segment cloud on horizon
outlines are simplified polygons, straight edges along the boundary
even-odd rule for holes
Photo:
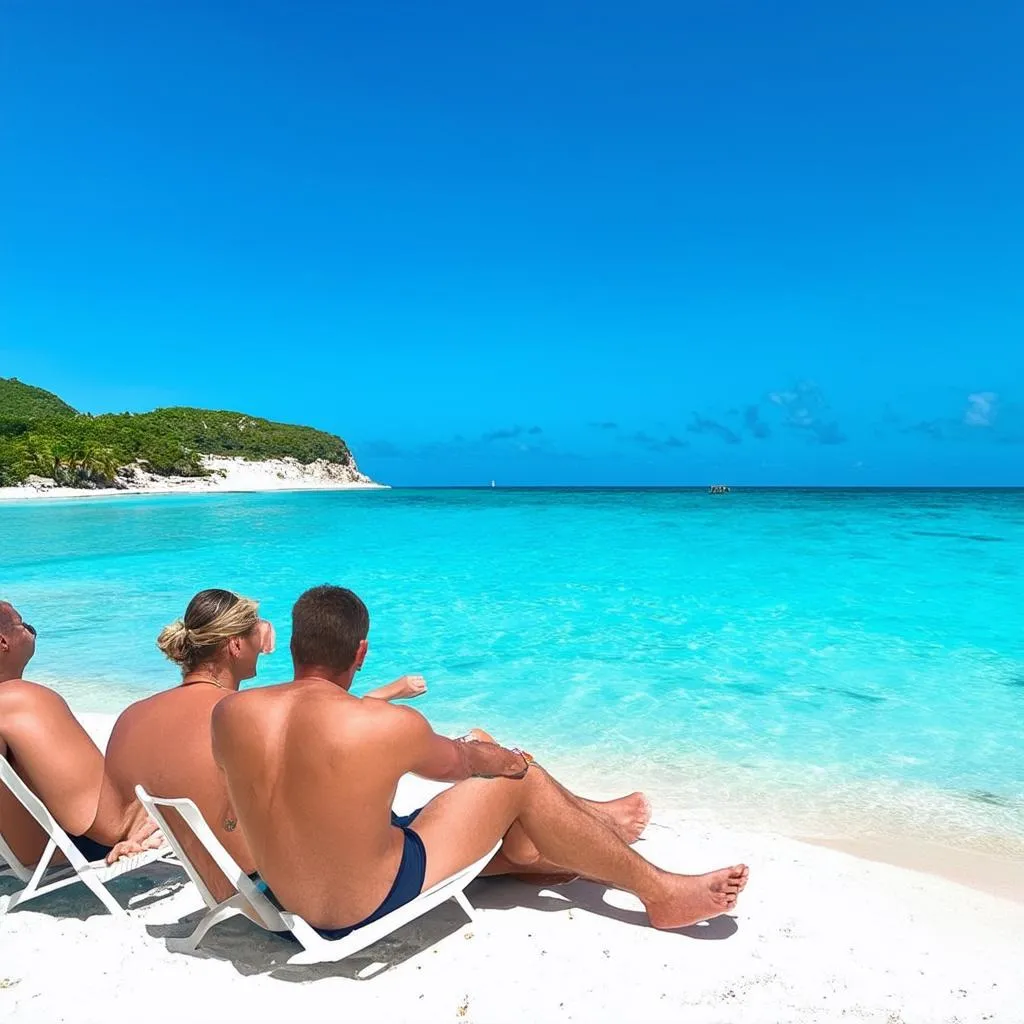
[[[760,409],[758,405],[754,404],[746,406],[744,413],[744,425],[747,431],[755,438],[759,440],[764,440],[771,436],[771,429],[767,423],[760,419]]]
[[[488,443],[501,440],[510,440],[518,438],[522,436],[540,436],[543,432],[542,428],[538,426],[534,426],[527,428],[517,425],[510,428],[500,428],[496,430],[484,433],[481,437],[481,440]]]
[[[670,435],[663,439],[651,436],[642,430],[629,435],[620,435],[620,440],[633,444],[650,452],[662,454],[670,451],[682,449],[688,447],[688,442],[673,435]]]
[[[461,434],[453,435],[450,439],[429,441],[406,448],[386,439],[373,439],[359,445],[355,453],[357,459],[406,459],[415,461],[430,458],[442,459],[461,456],[467,459],[493,458],[495,454],[495,442],[511,441],[500,448],[506,454],[536,456],[554,459],[582,460],[585,456],[559,448],[555,442],[545,436],[542,428],[538,426],[527,427],[517,426],[489,431],[479,436],[468,438]]]
[[[739,444],[742,440],[739,434],[726,425],[714,420],[702,417],[694,411],[692,422],[687,425],[686,430],[691,433],[698,434],[710,434],[717,437],[727,444]]]
[[[811,381],[800,381],[789,390],[769,392],[768,401],[782,411],[782,426],[805,433],[811,441],[825,445],[838,445],[848,441],[836,420],[827,418],[829,407],[821,389]]]
[[[998,415],[998,395],[994,392],[987,391],[969,394],[967,398],[967,407],[964,412],[963,423],[970,427],[992,427]]]
[[[905,435],[919,434],[940,442],[970,441],[1003,444],[1024,444],[1024,405],[1002,402],[998,393],[991,391],[971,392],[964,397],[964,404],[959,413],[907,421],[904,417],[888,409],[883,417],[881,433],[883,437],[887,427]]]

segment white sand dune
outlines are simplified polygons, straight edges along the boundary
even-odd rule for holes
[[[657,813],[639,850],[663,867],[698,872],[742,859],[751,864],[751,881],[734,914],[676,934],[653,931],[634,898],[582,882],[543,890],[511,880],[478,880],[468,892],[480,915],[469,927],[455,904],[446,905],[348,962],[309,968],[283,966],[295,946],[240,919],[217,927],[195,957],[168,953],[165,937],[188,933],[201,906],[198,895],[176,870],[159,864],[114,883],[114,892],[131,913],[125,922],[102,915],[82,886],[67,890],[0,920],[0,1021],[46,1021],[261,1021],[302,1020],[502,1022],[579,1021],[795,1022],[868,1021],[886,1024],[1024,1022],[1024,986],[1020,979],[1024,904],[924,874],[776,836],[693,822],[682,813]],[[429,794],[429,784],[415,783],[401,791],[402,810]],[[110,719],[88,715],[89,728],[102,740]],[[367,980],[356,976],[377,964],[387,965]]]
[[[235,457],[204,456],[202,462],[211,475],[206,477],[168,477],[153,475],[136,466],[130,477],[120,480],[117,487],[99,488],[77,488],[57,486],[52,481],[36,477],[19,486],[0,488],[0,501],[79,498],[106,498],[131,495],[152,495],[176,493],[245,492],[288,490],[332,490],[373,489],[383,487],[360,472],[354,463],[348,467],[322,460],[305,465],[292,458],[271,459],[256,461]]]

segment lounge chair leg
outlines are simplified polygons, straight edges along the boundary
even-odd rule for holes
[[[470,921],[474,921],[476,917],[475,910],[470,903],[463,892],[459,891],[454,894],[454,898],[458,904],[467,916]]]
[[[91,871],[87,871],[80,875],[81,879],[101,902],[111,915],[117,917],[126,915],[125,911],[114,898],[107,888],[92,875]]]
[[[239,907],[228,901],[207,914],[200,922],[192,934],[185,938],[173,938],[168,940],[168,949],[173,952],[186,953],[194,953],[210,929],[216,925],[242,912]]]
[[[40,884],[48,868],[49,863],[57,849],[54,839],[50,838],[28,882],[22,890],[12,896],[5,909],[1,913],[9,912],[22,903],[29,901],[36,895]]]

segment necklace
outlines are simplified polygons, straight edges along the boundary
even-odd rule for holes
[[[236,692],[233,687],[226,686],[214,679],[210,678],[202,677],[183,681],[181,685],[183,687],[199,683],[205,683],[210,684],[231,692]]]

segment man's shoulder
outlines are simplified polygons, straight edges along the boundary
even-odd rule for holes
[[[355,709],[352,716],[366,728],[395,735],[412,737],[424,730],[429,731],[430,727],[423,715],[413,708],[376,699],[370,698],[354,700]]]
[[[57,692],[47,686],[24,679],[12,679],[0,683],[0,701],[17,706],[29,705],[41,708],[48,706],[57,707],[66,707],[66,702]]]
[[[381,700],[358,697],[336,687],[327,685],[323,686],[307,687],[297,683],[290,709],[295,716],[307,720],[311,719],[319,723],[329,721],[334,726],[349,726],[360,729],[400,729],[410,713],[417,718],[421,717],[410,709]]]
[[[220,695],[213,709],[214,722],[226,723],[241,720],[261,718],[273,709],[282,709],[293,703],[299,696],[297,684],[293,681],[247,689]]]

